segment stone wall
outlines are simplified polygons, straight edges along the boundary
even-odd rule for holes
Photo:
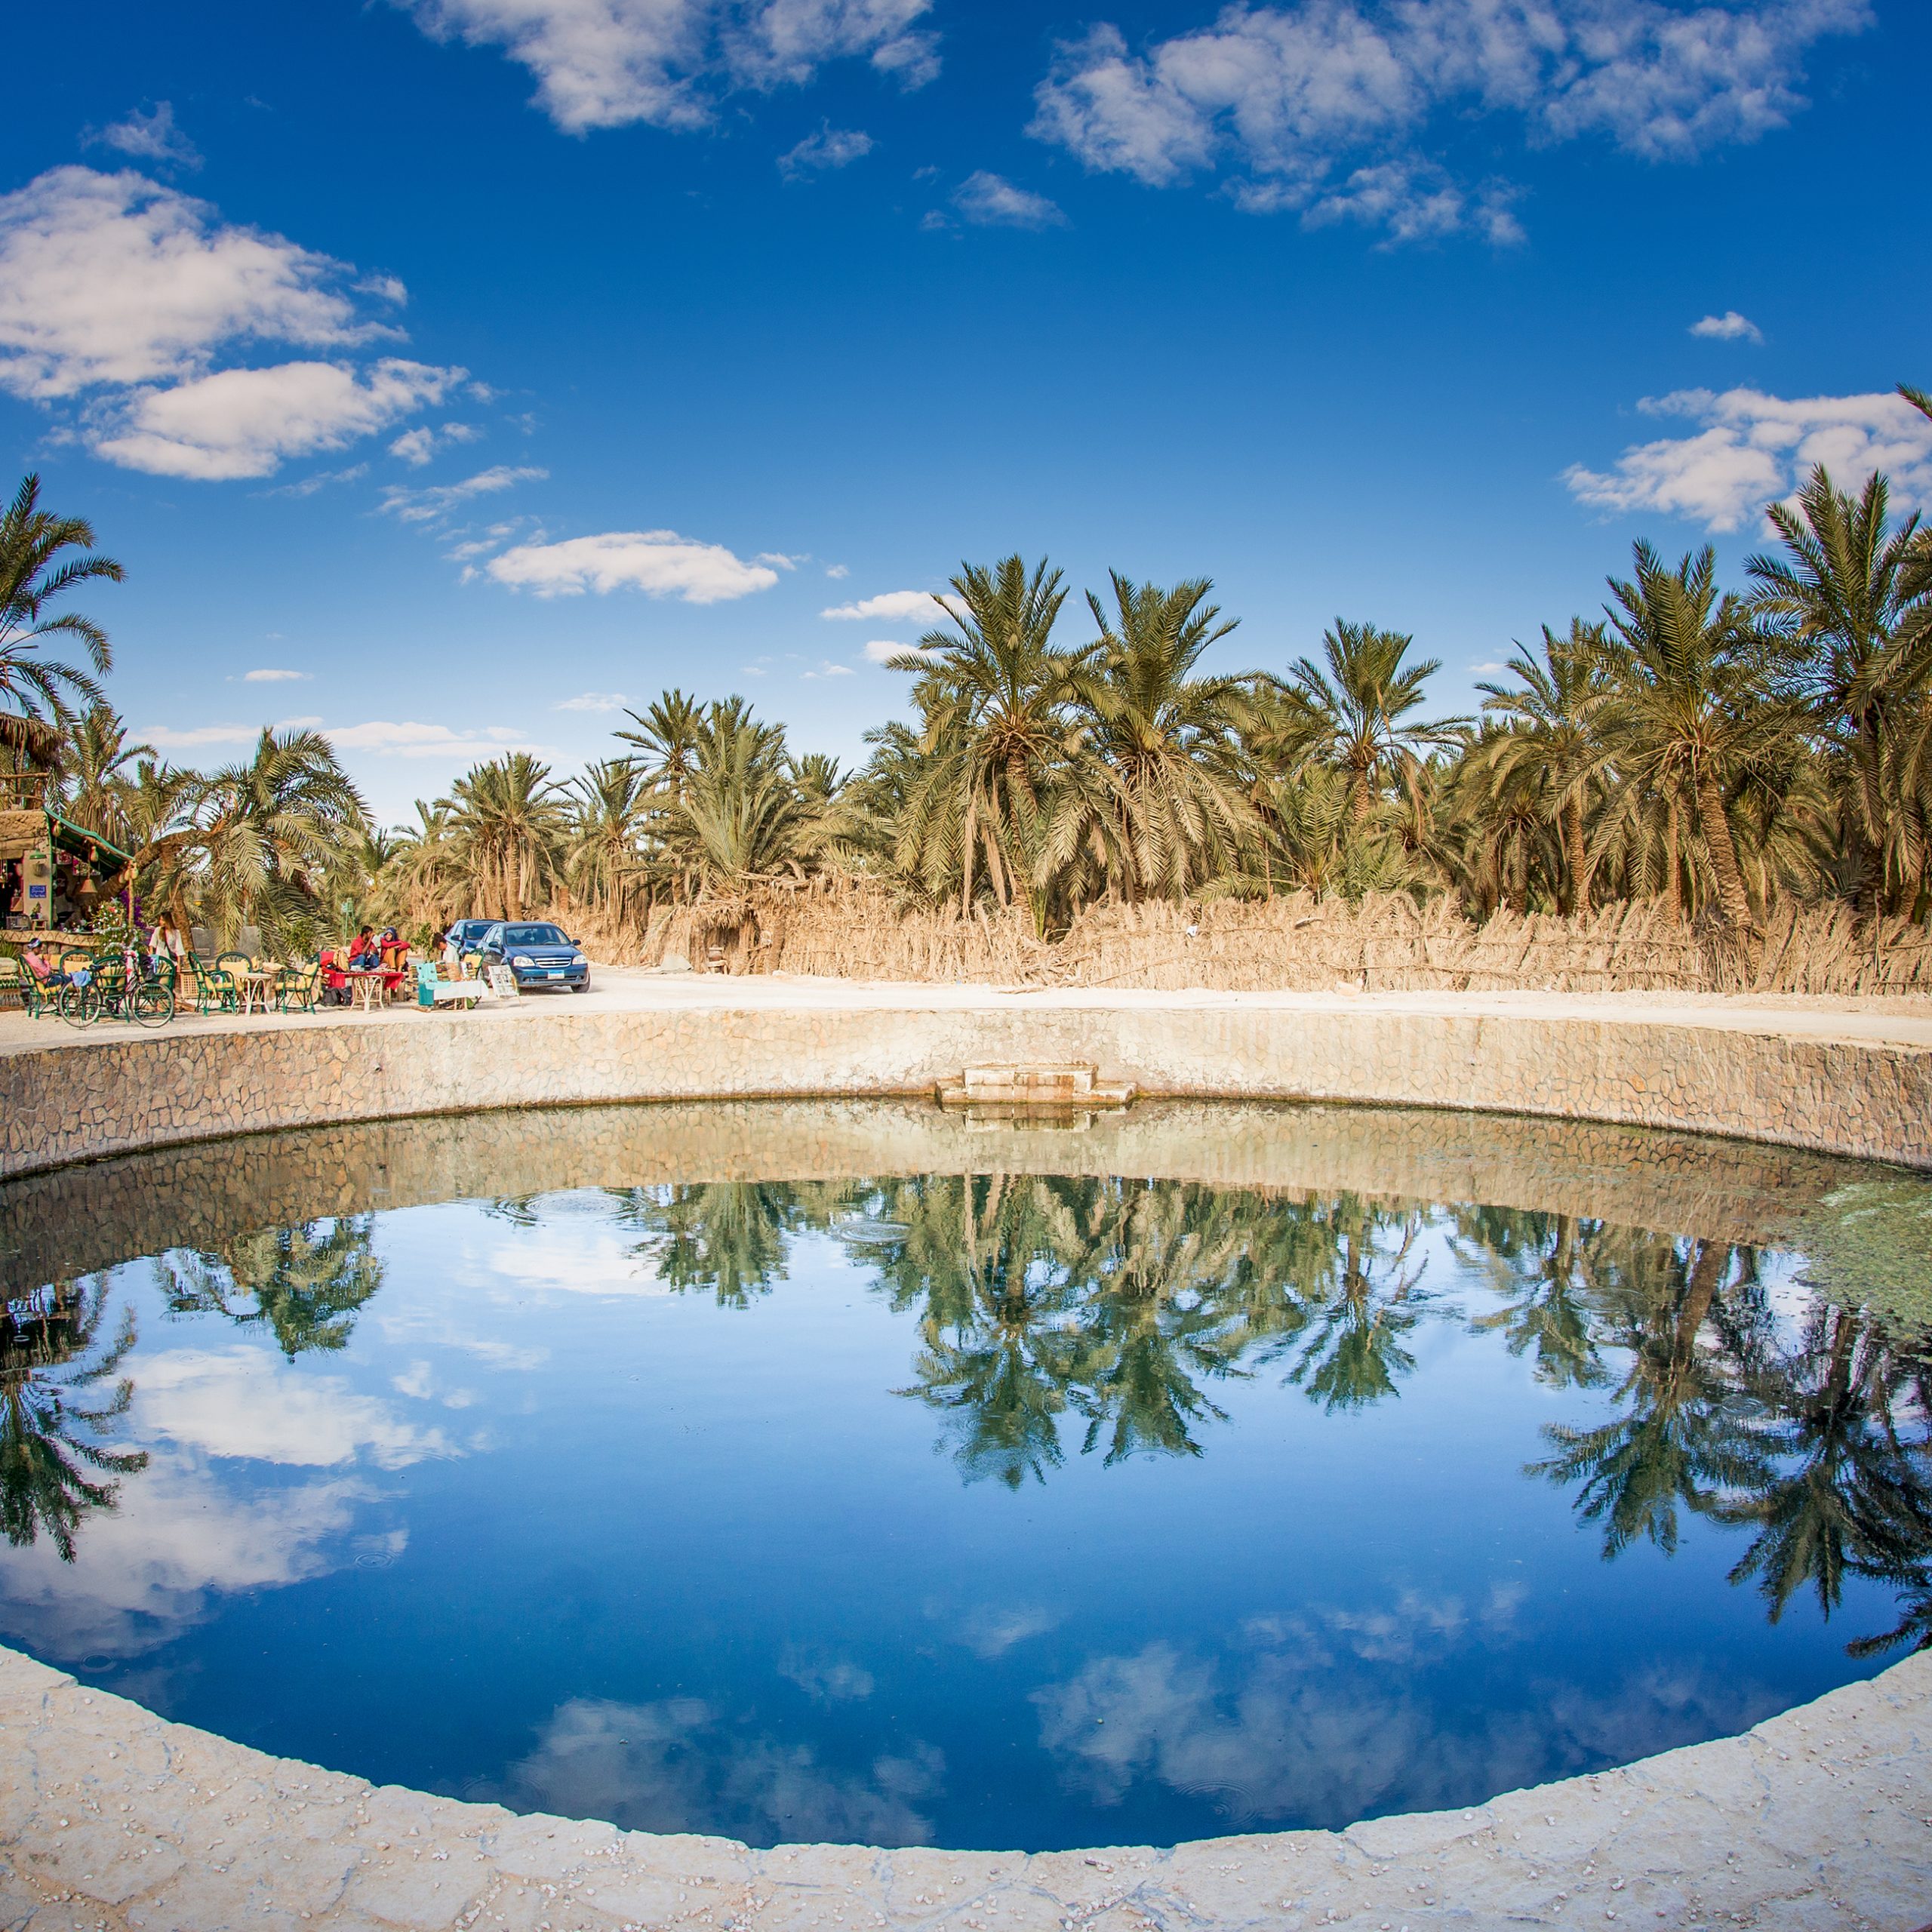
[[[17,1174],[142,1148],[260,1131],[520,1106],[651,1099],[923,1094],[972,1061],[1087,1061],[1153,1095],[1340,1100],[1571,1118],[1735,1137],[1932,1168],[1932,1053],[1902,1045],[1621,1017],[1232,1006],[1152,1008],[1017,1004],[964,1008],[814,1006],[403,1016],[379,1023],[318,1018],[284,1026],[88,1040],[0,1057],[0,1175]]]
[[[1398,1204],[1466,1203],[1554,1212],[1758,1247],[1795,1241],[1806,1210],[1860,1171],[1844,1161],[1804,1151],[1580,1121],[1524,1122],[1500,1115],[1275,1103],[1149,1101],[1063,1131],[945,1112],[928,1100],[663,1102],[571,1109],[560,1131],[534,1131],[521,1109],[303,1129],[223,1142],[199,1142],[36,1172],[0,1185],[0,1284],[11,1294],[177,1247],[217,1251],[252,1230],[460,1198],[523,1198],[562,1190],[727,1181],[840,1182],[907,1172],[1118,1175],[1247,1189],[1297,1198],[1351,1192]]]

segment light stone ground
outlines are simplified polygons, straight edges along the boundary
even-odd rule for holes
[[[384,1787],[258,1752],[158,1717],[11,1651],[0,1651],[0,1926],[44,1932],[235,1932],[235,1928],[586,1932],[1165,1932],[1531,1927],[1753,1927],[1770,1932],[1914,1932],[1932,1918],[1932,1659],[1921,1655],[1732,1738],[1675,1751],[1612,1771],[1504,1795],[1475,1809],[1373,1820],[1337,1833],[1302,1832],[1041,1854],[800,1845],[757,1852],[726,1838],[645,1835]]]
[[[755,1853],[728,1840],[637,1835],[388,1789],[256,1752],[162,1718],[0,1650],[0,1927],[96,1932],[208,1932],[244,1927],[604,1932],[632,1926],[703,1932],[1136,1932],[1336,1925],[1416,1932],[1443,1927],[1622,1925],[1932,1932],[1932,1657],[1915,1657],[1745,1734],[1449,1813],[1369,1822],[1341,1833],[1263,1834],[1184,1845],[1032,1855],[809,1846]],[[602,971],[593,993],[461,1014],[184,1020],[151,1037],[0,1017],[0,1173],[48,1172],[73,1161],[234,1133],[533,1103],[818,1093],[912,1094],[976,1059],[1086,1059],[1152,1093],[1379,1100],[1717,1133],[1932,1168],[1932,1011],[1919,1001],[1743,1000],[1675,995],[1201,994],[661,977]]]

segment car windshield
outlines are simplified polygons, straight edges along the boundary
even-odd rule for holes
[[[504,929],[503,943],[511,946],[562,945],[569,943],[557,927],[548,924],[509,926]]]

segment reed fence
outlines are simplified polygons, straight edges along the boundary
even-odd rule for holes
[[[642,922],[602,922],[580,912],[569,915],[601,958],[648,967],[675,964],[881,981],[1217,990],[1673,991],[1817,994],[1932,995],[1932,931],[1902,918],[1874,922],[1843,907],[1776,909],[1749,943],[1671,918],[1660,900],[1617,903],[1576,918],[1502,912],[1478,924],[1447,898],[1418,904],[1403,894],[1371,894],[1356,903],[1298,894],[1260,900],[1090,907],[1060,938],[1041,940],[1023,909],[957,913],[902,907],[884,891],[851,882],[817,882],[694,908],[654,908]]]

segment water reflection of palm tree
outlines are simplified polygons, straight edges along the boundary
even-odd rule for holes
[[[1599,1386],[1607,1377],[1598,1351],[1586,1275],[1579,1261],[1593,1226],[1571,1214],[1487,1207],[1458,1208],[1451,1246],[1465,1264],[1485,1272],[1502,1306],[1474,1319],[1472,1326],[1478,1333],[1501,1332],[1511,1355],[1533,1357],[1537,1380],[1552,1388]]]
[[[1669,1553],[1678,1546],[1679,1504],[1705,1516],[1715,1514],[1729,1494],[1760,1486],[1770,1473],[1764,1454],[1738,1414],[1724,1358],[1700,1340],[1714,1303],[1730,1277],[1737,1254],[1729,1245],[1712,1241],[1684,1244],[1636,1230],[1597,1229],[1589,1244],[1587,1263],[1601,1300],[1605,1342],[1627,1351],[1628,1371],[1614,1395],[1620,1411],[1611,1421],[1590,1429],[1552,1423],[1543,1432],[1560,1453],[1530,1467],[1555,1482],[1578,1484],[1575,1506],[1584,1520],[1604,1521],[1605,1555],[1614,1555],[1641,1534]]]
[[[1292,1352],[1294,1358],[1287,1380],[1331,1411],[1361,1407],[1396,1393],[1398,1380],[1414,1367],[1414,1358],[1403,1345],[1432,1298],[1421,1286],[1423,1266],[1411,1258],[1425,1223],[1420,1211],[1398,1209],[1346,1194],[1289,1209],[1294,1238],[1289,1244],[1306,1317],[1299,1334],[1284,1338],[1270,1353]]]
[[[1077,1322],[1078,1296],[1060,1254],[1078,1242],[1071,1196],[1079,1182],[995,1176],[934,1177],[887,1184],[882,1192],[892,1220],[906,1234],[853,1242],[858,1253],[875,1252],[886,1290],[897,1306],[920,1306],[922,1345],[913,1363],[917,1386],[903,1391],[940,1413],[955,1460],[968,1481],[989,1476],[1014,1489],[1063,1462],[1058,1420],[1079,1374],[1084,1344]]]
[[[743,1308],[786,1278],[788,1236],[808,1220],[798,1189],[786,1183],[728,1181],[616,1191],[620,1223],[647,1232],[636,1252],[652,1263],[659,1280],[678,1293],[694,1288],[712,1292],[719,1306]]]
[[[0,1527],[16,1547],[32,1545],[43,1529],[65,1562],[74,1560],[77,1529],[89,1514],[116,1506],[119,1478],[146,1467],[146,1451],[114,1449],[108,1440],[133,1399],[132,1381],[119,1379],[104,1400],[76,1399],[115,1377],[137,1339],[134,1312],[127,1309],[110,1337],[103,1334],[109,1287],[105,1276],[45,1287],[0,1319]]]
[[[171,1315],[216,1313],[245,1328],[266,1324],[288,1360],[304,1352],[340,1351],[352,1334],[355,1315],[383,1284],[383,1266],[374,1251],[374,1216],[361,1215],[251,1232],[218,1251],[165,1258],[157,1265],[159,1283]]]
[[[1848,1573],[1903,1581],[1924,1578],[1932,1553],[1932,1500],[1925,1483],[1926,1441],[1910,1440],[1901,1429],[1906,1385],[1915,1373],[1883,1329],[1852,1311],[1821,1303],[1814,1307],[1794,1346],[1749,1364],[1743,1387],[1750,1426],[1768,1467],[1764,1479],[1718,1509],[1719,1520],[1755,1531],[1752,1543],[1730,1574],[1734,1583],[1755,1576],[1775,1623],[1794,1594],[1810,1584],[1827,1617],[1838,1607]]]

